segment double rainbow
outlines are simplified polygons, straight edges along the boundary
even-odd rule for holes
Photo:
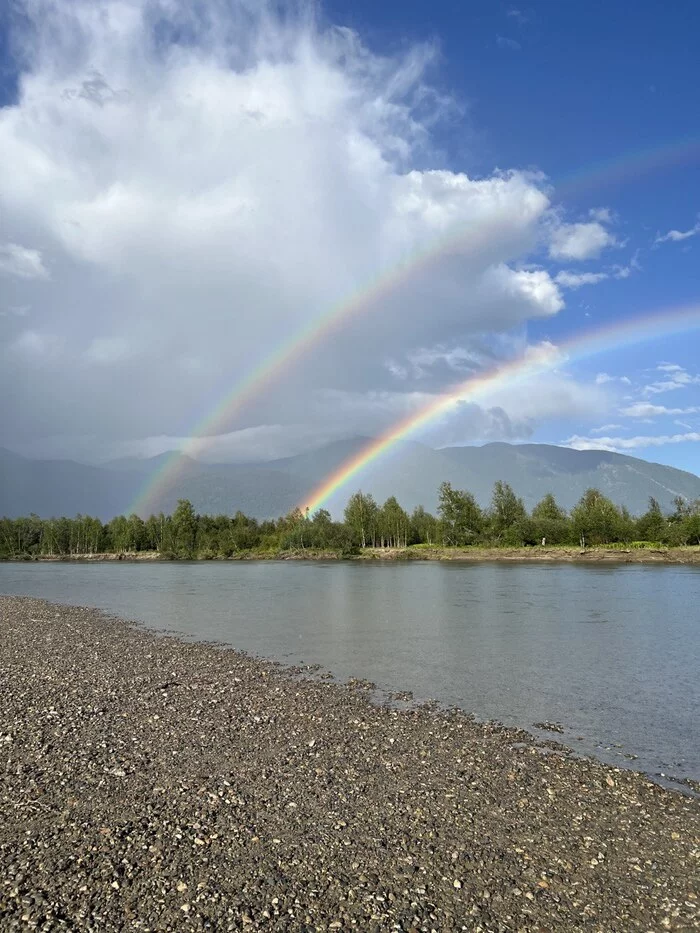
[[[208,438],[224,431],[234,416],[279,379],[312,349],[341,328],[346,321],[368,312],[403,282],[451,252],[466,256],[470,250],[478,248],[487,231],[482,228],[463,230],[437,240],[427,249],[409,256],[356,292],[354,296],[335,305],[287,340],[236,383],[210,411],[193,426],[184,449],[172,453],[141,490],[129,511],[145,515],[157,499],[176,483],[186,461],[182,455],[196,455],[208,444]],[[558,197],[573,196],[597,187],[636,181],[643,175],[656,170],[697,161],[700,157],[700,139],[693,137],[630,153],[591,165],[558,182],[555,187]],[[511,371],[513,379],[518,368],[514,363],[499,370],[505,380]]]
[[[556,347],[550,344],[537,347],[523,357],[504,364],[476,377],[471,377],[395,424],[346,461],[312,491],[301,505],[302,509],[316,510],[354,477],[389,450],[398,442],[463,403],[476,401],[497,390],[524,382],[540,374],[605,351],[700,329],[700,304],[667,309],[609,325],[571,337]]]

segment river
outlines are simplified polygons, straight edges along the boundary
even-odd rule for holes
[[[118,563],[0,563],[0,593],[32,595],[57,602],[94,606],[158,629],[178,632],[185,637],[226,643],[247,652],[288,663],[320,664],[338,678],[363,677],[388,690],[410,690],[418,700],[427,698],[562,741],[579,752],[653,774],[700,780],[700,568],[681,566],[484,563],[236,562]],[[565,732],[555,735],[532,727],[540,721],[560,722]]]

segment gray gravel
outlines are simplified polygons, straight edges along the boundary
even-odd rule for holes
[[[222,648],[157,636],[89,609],[59,607],[37,600],[0,597],[0,930],[172,930],[553,931],[700,930],[700,802],[657,786],[639,774],[573,758],[551,741],[544,749],[528,734],[430,708],[396,709],[371,703],[367,684],[339,686],[319,677],[306,681],[292,671]]]

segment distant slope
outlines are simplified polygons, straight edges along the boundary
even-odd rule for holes
[[[163,457],[108,467],[96,467],[65,460],[55,461],[30,460],[0,448],[0,516],[16,517],[35,513],[42,517],[63,515],[90,514],[104,521],[131,510],[136,499],[162,466]],[[265,465],[205,465],[184,457],[175,484],[153,499],[150,511],[172,512],[179,498],[189,498],[199,512],[233,514],[239,509],[259,517],[279,517],[300,501],[306,490],[306,482],[285,472],[272,470]]]
[[[687,472],[623,455],[602,451],[578,451],[548,445],[495,443],[479,447],[457,447],[434,450],[416,442],[403,442],[386,458],[356,476],[331,499],[329,506],[335,515],[340,515],[345,501],[358,487],[373,494],[380,502],[394,494],[407,510],[421,504],[433,511],[437,505],[437,489],[443,480],[471,491],[482,505],[488,505],[496,478],[509,482],[530,508],[549,491],[569,510],[588,487],[596,487],[618,504],[626,505],[634,515],[646,511],[649,495],[657,498],[664,509],[671,510],[674,497],[680,495],[690,500],[700,497],[700,478]],[[237,509],[260,518],[278,517],[308,499],[314,488],[366,445],[368,438],[355,438],[337,442],[297,456],[264,463],[234,464],[203,464],[185,457],[176,472],[177,481],[151,503],[151,510],[171,512],[178,498],[188,498],[199,512],[232,515]],[[125,460],[97,467],[66,461],[32,461],[0,449],[0,515],[17,516],[34,512],[44,517],[55,515],[93,514],[105,520],[129,510],[140,492],[161,469],[169,454],[146,460]]]
[[[0,449],[0,516],[17,517],[35,513],[44,518],[63,515],[89,514],[105,520],[121,512],[132,501],[141,483],[139,476],[64,460],[48,461],[30,460]]]
[[[489,500],[494,479],[499,478],[512,485],[530,508],[548,492],[552,492],[562,506],[570,510],[587,488],[596,487],[616,503],[625,506],[635,515],[647,510],[649,496],[655,496],[665,510],[672,510],[674,498],[679,495],[691,500],[700,496],[700,478],[693,474],[670,467],[607,451],[579,451],[550,445],[493,443],[480,448],[469,447],[445,449],[441,452],[457,463],[464,472],[465,482],[471,477],[471,489],[482,504]]]

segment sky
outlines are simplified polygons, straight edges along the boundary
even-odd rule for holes
[[[193,4],[166,0],[17,0],[0,11],[0,445],[29,456],[73,458],[92,462],[183,449],[211,461],[267,460],[354,435],[375,436],[463,380],[546,346],[560,347],[578,333],[700,302],[700,65],[687,37],[700,31],[700,5],[642,0],[631,7],[622,0],[517,3],[475,0],[297,3],[232,0]],[[700,330],[634,345],[620,344],[584,361],[562,355],[557,367],[442,414],[414,436],[431,446],[509,441],[610,449],[698,472],[700,463]],[[299,337],[334,315],[334,325],[299,344]]]

